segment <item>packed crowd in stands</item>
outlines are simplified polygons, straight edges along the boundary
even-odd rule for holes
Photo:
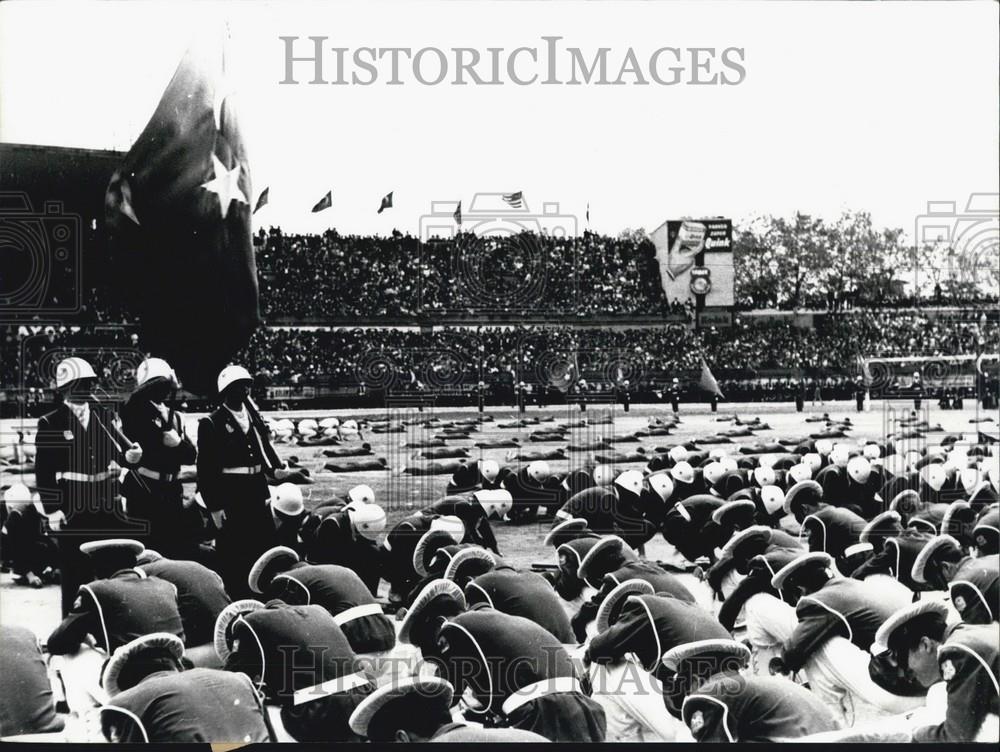
[[[443,328],[430,333],[415,329],[371,328],[316,329],[260,328],[236,359],[271,385],[310,385],[330,388],[405,389],[439,390],[464,385],[525,383],[562,386],[583,377],[597,390],[628,379],[633,387],[682,374],[695,379],[703,357],[721,378],[757,379],[760,371],[787,370],[798,376],[829,378],[856,375],[857,357],[940,356],[996,353],[1000,347],[1000,325],[995,321],[932,319],[910,314],[865,311],[820,318],[815,329],[800,328],[784,321],[756,321],[750,316],[737,316],[732,328],[693,329],[680,324],[661,327],[611,329],[558,326]],[[33,333],[29,328],[7,327],[3,339],[3,386],[48,388],[52,375],[46,363],[71,352],[85,352],[102,371],[105,383],[126,385],[132,369],[142,354],[142,344],[134,330],[119,327],[47,328]],[[784,390],[779,379],[767,393]]]

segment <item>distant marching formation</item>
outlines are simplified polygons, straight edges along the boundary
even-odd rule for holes
[[[616,470],[617,446],[639,435],[568,444],[564,451],[604,452],[613,460],[562,474],[516,445],[506,465],[490,460],[457,461],[443,497],[388,526],[371,488],[363,484],[306,512],[298,484],[309,474],[277,457],[272,440],[329,444],[333,463],[350,461],[364,431],[399,431],[403,424],[324,421],[268,424],[247,395],[252,380],[247,370],[231,365],[218,374],[219,408],[198,423],[195,439],[169,403],[176,381],[168,363],[151,358],[138,367],[136,391],[118,416],[95,396],[101,389],[89,364],[73,357],[56,371],[62,402],[40,420],[34,443],[35,492],[20,483],[5,489],[5,553],[21,582],[61,581],[64,617],[44,643],[8,618],[0,629],[0,733],[4,738],[158,742],[351,741],[1000,741],[998,673],[998,579],[1000,455],[979,433],[928,441],[930,426],[911,415],[883,442],[852,442],[850,421],[829,421],[811,435],[736,445],[733,436],[754,437],[760,421],[650,452],[643,469]],[[542,521],[553,561],[518,570],[500,552],[492,524]],[[181,466],[196,463],[201,534],[192,536],[182,492]],[[438,427],[444,448],[450,435],[475,433],[480,417]],[[650,561],[643,550],[659,534],[670,546],[668,561]],[[645,435],[668,436],[680,419],[654,420]],[[5,464],[25,470],[32,461],[20,443]],[[566,425],[537,428],[538,434],[566,437]],[[436,444],[409,448],[436,463]],[[382,579],[390,585],[388,602],[377,598]]]

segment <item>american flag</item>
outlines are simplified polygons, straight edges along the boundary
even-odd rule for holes
[[[523,208],[523,199],[522,192],[518,191],[510,194],[502,194],[502,200],[513,208]]]

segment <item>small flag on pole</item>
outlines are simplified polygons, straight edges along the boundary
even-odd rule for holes
[[[588,201],[586,208],[586,220],[589,225],[590,219],[590,212],[589,203]]]
[[[719,387],[717,382],[703,356],[701,362],[702,367],[699,385],[703,390],[715,395],[724,400],[724,396]]]
[[[502,197],[503,201],[512,207],[518,209],[523,208],[523,197],[522,192],[518,191],[510,194],[503,194]]]
[[[332,191],[328,191],[312,208],[312,213],[316,213],[331,207],[332,205]]]
[[[453,215],[454,219],[458,226],[461,226],[462,222],[461,201],[459,201]]]
[[[388,194],[381,199],[381,203],[377,213],[381,214],[384,210],[388,208],[392,208],[393,204],[393,192],[390,191]]]
[[[254,209],[253,214],[254,214],[264,206],[268,204],[269,198],[269,187],[266,187],[259,196]]]

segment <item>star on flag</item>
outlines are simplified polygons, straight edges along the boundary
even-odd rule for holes
[[[249,202],[239,185],[241,169],[240,163],[236,163],[232,169],[227,168],[223,162],[213,153],[212,158],[214,173],[214,178],[200,186],[205,189],[219,196],[221,218],[225,219],[228,213],[230,205],[233,200],[243,203],[248,204]]]

